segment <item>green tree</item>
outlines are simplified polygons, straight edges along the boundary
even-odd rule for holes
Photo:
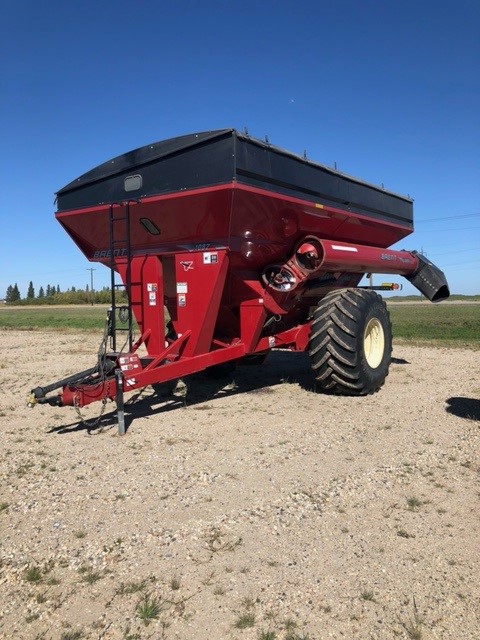
[[[11,302],[15,302],[19,300],[21,298],[17,283],[16,282],[14,286],[9,285],[6,292],[6,302],[10,303]]]
[[[28,299],[32,299],[35,297],[35,293],[33,283],[33,281],[30,281],[27,292],[27,297]]]
[[[42,298],[45,297],[45,293],[43,287],[41,286],[38,293],[38,298]]]

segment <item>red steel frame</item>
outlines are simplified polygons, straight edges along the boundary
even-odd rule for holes
[[[263,283],[258,279],[247,279],[244,274],[237,274],[250,296],[240,302],[238,317],[238,335],[221,338],[215,331],[221,314],[229,263],[228,249],[180,252],[163,256],[156,255],[134,256],[130,263],[131,292],[130,303],[141,333],[130,352],[118,355],[117,364],[122,373],[124,390],[130,391],[185,376],[209,367],[278,347],[301,351],[307,348],[310,330],[310,321],[304,321],[277,333],[261,336],[267,318],[273,314],[279,317],[286,316],[296,308],[298,297],[309,298],[305,285],[320,273],[335,271],[345,273],[363,271],[409,274],[417,268],[418,262],[415,256],[407,252],[322,240],[309,236],[297,248],[291,259],[281,266],[293,275],[294,283],[288,282],[289,290],[284,292],[281,285]],[[82,407],[92,402],[106,398],[115,399],[117,392],[117,378],[113,377],[96,384],[65,386],[62,395],[62,404]],[[308,268],[298,260],[302,247],[313,245],[317,250],[316,263]],[[167,337],[165,329],[164,302],[169,310],[176,337]],[[127,263],[118,257],[116,267],[125,282]],[[137,352],[142,344],[149,355],[141,358]],[[225,308],[226,315],[233,312]]]
[[[103,381],[63,386],[61,404],[81,406],[106,398],[118,399],[117,386],[122,381],[124,390],[131,390],[185,376],[209,367],[279,347],[302,351],[307,348],[310,330],[310,308],[331,289],[357,286],[364,273],[369,272],[409,275],[418,268],[418,260],[412,253],[383,249],[412,232],[412,227],[233,182],[225,184],[145,198],[132,205],[128,244],[133,250],[113,250],[113,245],[121,247],[121,239],[111,237],[108,221],[113,209],[122,209],[126,202],[57,213],[57,218],[87,257],[114,268],[128,287],[129,303],[141,334],[128,353],[108,354],[118,372]],[[141,223],[146,218],[158,226],[159,235],[149,235]],[[170,317],[169,331],[165,330],[165,307]],[[139,357],[141,345],[149,355]]]

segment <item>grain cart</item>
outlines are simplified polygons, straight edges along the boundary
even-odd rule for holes
[[[356,395],[372,394],[384,384],[391,358],[392,340],[390,320],[384,300],[370,287],[358,287],[365,273],[398,274],[404,276],[433,303],[449,297],[445,275],[420,253],[387,249],[413,231],[413,200],[318,164],[229,128],[187,135],[145,146],[110,160],[78,178],[57,192],[57,219],[87,258],[111,268],[111,302],[104,342],[95,367],[31,392],[30,402],[82,407],[95,401],[116,400],[120,434],[124,432],[123,392],[172,380],[203,370],[218,371],[222,364],[261,360],[274,348],[309,351],[318,388],[328,392]],[[120,275],[129,303],[118,304],[116,273]]]

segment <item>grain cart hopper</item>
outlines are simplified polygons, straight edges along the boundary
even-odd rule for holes
[[[123,392],[251,358],[260,361],[272,348],[309,351],[318,388],[335,393],[361,395],[375,392],[385,381],[391,357],[391,327],[385,303],[375,291],[357,286],[365,273],[402,274],[433,303],[449,296],[445,275],[420,253],[387,249],[413,231],[413,200],[317,164],[230,128],[182,136],[143,147],[110,160],[79,177],[57,193],[57,219],[88,259],[111,268],[112,301],[107,324],[105,346],[93,368],[31,392],[30,403],[43,402],[81,407],[95,401],[116,400],[120,429],[123,433]],[[120,274],[129,303],[117,308],[115,274]],[[133,335],[134,319],[139,330]]]

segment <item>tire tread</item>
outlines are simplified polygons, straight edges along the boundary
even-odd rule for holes
[[[364,395],[376,392],[385,382],[391,355],[391,326],[388,311],[384,300],[373,291],[358,289],[347,289],[328,293],[318,304],[314,312],[311,327],[309,351],[316,380],[321,389],[338,394],[353,395]],[[359,343],[363,343],[364,319],[371,308],[384,319],[385,341],[386,354],[379,374],[369,379],[362,370]]]

